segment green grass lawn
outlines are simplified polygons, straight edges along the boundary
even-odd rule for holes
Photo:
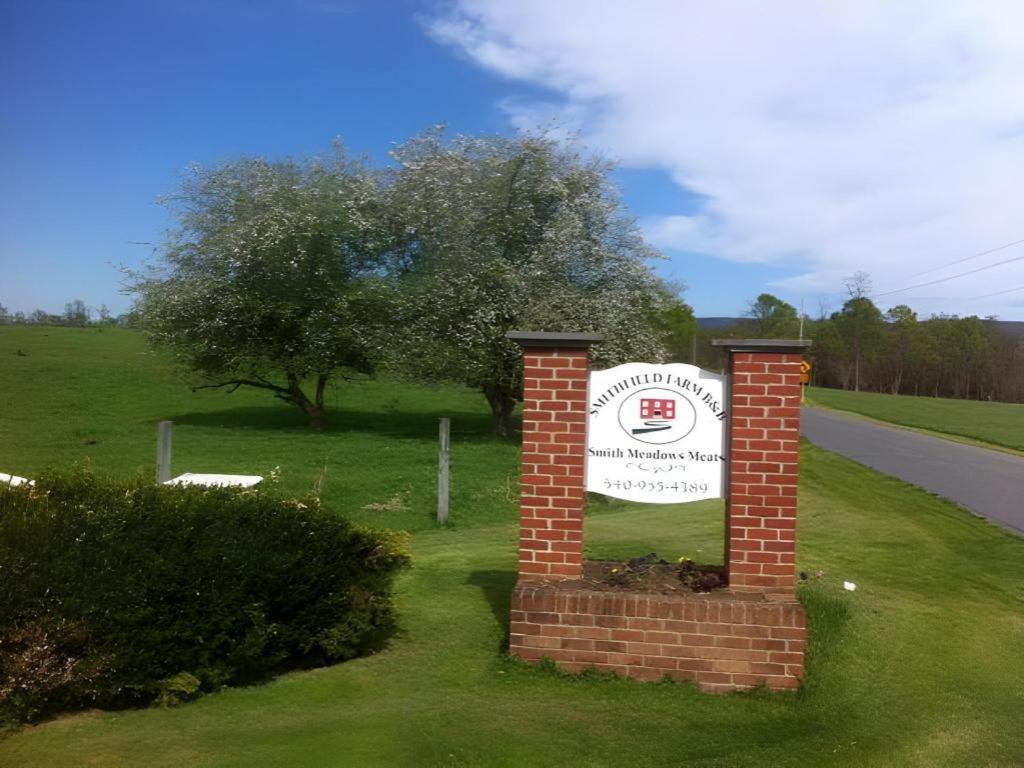
[[[452,419],[452,471],[451,526],[515,519],[518,496],[518,446],[489,438],[490,418],[483,395],[458,387],[427,388],[399,383],[345,382],[328,391],[333,427],[323,434],[311,432],[301,411],[255,389],[194,391],[160,356],[149,351],[139,333],[115,329],[0,327],[0,471],[29,477],[45,468],[88,461],[100,472],[155,475],[157,423],[165,418],[174,421],[172,472],[211,472],[264,475],[280,466],[282,489],[295,494],[308,492],[323,478],[320,491],[326,503],[363,523],[414,530],[433,528],[436,511],[437,437],[439,417]]]
[[[852,412],[898,425],[957,436],[1019,451],[1024,451],[1024,405],[1008,403],[893,395],[820,388],[807,389],[808,403]]]
[[[267,684],[219,692],[178,708],[78,714],[17,731],[0,742],[0,766],[576,766],[1020,766],[1024,761],[1024,541],[926,493],[809,446],[803,447],[798,566],[813,575],[798,591],[808,611],[810,635],[806,684],[799,693],[705,695],[692,686],[561,675],[504,658],[510,593],[516,577],[516,448],[486,438],[487,414],[482,397],[455,388],[425,389],[385,382],[345,386],[338,395],[342,413],[333,432],[313,436],[287,410],[258,395],[189,393],[131,333],[0,328],[0,470],[32,474],[43,466],[88,458],[103,472],[153,471],[156,419],[175,418],[177,469],[251,472],[280,465],[288,490],[308,489],[327,462],[326,501],[361,521],[412,529],[414,565],[396,583],[402,631],[385,653],[324,669],[288,674]],[[596,503],[587,522],[587,551],[594,558],[657,552],[721,560],[721,503],[667,507]],[[453,527],[440,531],[432,525],[438,415],[453,416]],[[843,579],[858,583],[855,593],[842,590]]]

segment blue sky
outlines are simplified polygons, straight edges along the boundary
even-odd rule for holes
[[[352,149],[384,163],[389,147],[438,122],[464,133],[504,132],[554,118],[582,133],[585,143],[624,163],[617,175],[627,204],[669,259],[655,266],[661,274],[689,285],[686,297],[700,316],[739,314],[757,293],[771,291],[817,315],[820,303],[838,309],[842,276],[865,267],[881,290],[908,285],[912,273],[1015,239],[1012,224],[965,215],[960,240],[939,229],[918,240],[869,208],[852,226],[876,220],[880,238],[846,254],[831,244],[851,241],[842,229],[822,229],[878,178],[830,160],[842,153],[819,149],[821,162],[803,164],[796,154],[785,168],[814,168],[792,179],[768,162],[780,152],[769,131],[738,108],[723,112],[717,105],[749,102],[784,110],[803,99],[780,123],[804,120],[792,130],[804,133],[823,119],[806,105],[832,104],[816,87],[777,77],[774,92],[746,91],[748,81],[708,53],[701,79],[686,78],[699,67],[669,44],[656,49],[668,59],[651,61],[646,36],[665,26],[682,30],[690,20],[681,16],[678,28],[643,13],[613,19],[617,5],[557,3],[385,3],[330,0],[152,0],[145,2],[6,0],[0,5],[0,139],[4,172],[0,178],[0,302],[12,311],[58,310],[73,297],[124,312],[130,299],[120,294],[116,264],[137,265],[161,239],[169,222],[155,200],[171,189],[189,162],[214,163],[245,154],[300,156],[323,151],[337,135]],[[976,303],[986,286],[968,286],[960,297],[948,290],[955,282],[941,284],[916,308],[988,314],[994,308],[1005,319],[1024,319],[1024,292],[997,307]],[[881,203],[888,216],[930,220],[958,202],[943,199],[922,212]],[[887,81],[860,96],[867,111],[893,100]],[[992,271],[995,288],[1024,284],[1024,271]],[[660,94],[652,85],[651,68],[668,73]],[[893,71],[912,79],[920,69],[898,61]],[[651,3],[667,19],[684,5]],[[883,307],[916,297],[910,292],[879,300]],[[880,254],[877,242],[891,242],[900,249]],[[816,209],[819,199],[836,198],[834,207]],[[916,201],[928,196],[912,187],[904,193]],[[701,134],[721,137],[714,144],[701,143]],[[730,130],[743,122],[750,133]],[[1011,250],[987,258],[1015,256]]]

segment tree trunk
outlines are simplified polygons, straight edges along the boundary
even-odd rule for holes
[[[325,408],[313,404],[309,407],[303,406],[303,409],[309,419],[309,424],[312,429],[319,431],[323,431],[328,425]]]
[[[320,431],[327,427],[326,411],[324,405],[324,389],[328,378],[325,374],[318,377],[315,401],[311,401],[302,390],[297,377],[289,373],[288,378],[288,394],[287,399],[301,408],[309,420],[309,426],[315,430]]]
[[[322,410],[324,409],[324,396],[326,384],[328,380],[328,376],[324,374],[320,374],[318,377],[315,395],[315,405]]]
[[[898,369],[894,376],[892,384],[892,389],[891,393],[897,396],[900,392],[903,375],[902,369]]]
[[[495,387],[484,387],[483,391],[492,411],[492,434],[497,437],[508,438],[512,436],[512,416],[515,406],[515,399],[510,393]]]

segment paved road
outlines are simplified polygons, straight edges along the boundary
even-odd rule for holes
[[[1024,535],[1024,458],[864,421],[834,412],[803,407],[801,418],[801,433],[814,444],[953,500],[976,513]]]

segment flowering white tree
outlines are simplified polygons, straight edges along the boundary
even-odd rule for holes
[[[416,137],[392,152],[397,165],[388,188],[392,213],[406,230],[405,264],[400,276],[400,309],[396,314],[403,363],[420,376],[456,380],[481,390],[492,408],[494,434],[509,435],[514,404],[522,397],[521,350],[504,336],[509,330],[602,331],[608,340],[593,349],[597,364],[612,364],[629,359],[661,359],[663,335],[652,327],[651,316],[667,295],[646,262],[657,253],[646,245],[633,219],[627,216],[609,179],[610,165],[602,160],[581,157],[571,147],[545,136],[445,139],[439,130]]]
[[[326,426],[324,392],[330,378],[344,369],[366,370],[370,367],[373,329],[380,321],[380,264],[387,245],[382,222],[378,179],[359,162],[349,161],[339,148],[331,161],[271,162],[261,159],[243,159],[212,168],[194,168],[179,190],[165,201],[178,215],[179,226],[162,249],[162,263],[147,273],[134,275],[134,288],[146,331],[153,343],[167,348],[198,377],[198,387],[262,388],[304,411],[314,429]]]

